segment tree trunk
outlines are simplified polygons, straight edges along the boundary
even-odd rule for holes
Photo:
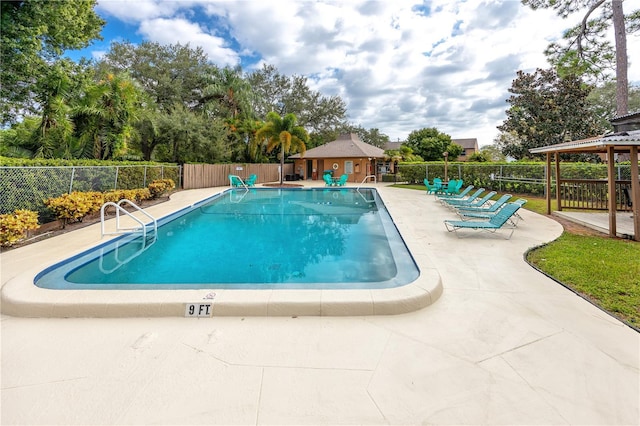
[[[284,157],[285,153],[284,152],[284,147],[282,147],[281,150],[280,172],[280,183],[281,187],[283,185],[284,169]]]
[[[615,37],[616,61],[616,102],[617,108],[616,112],[617,116],[622,116],[628,114],[628,69],[627,52],[626,33],[623,9],[623,0],[612,0],[613,21]]]

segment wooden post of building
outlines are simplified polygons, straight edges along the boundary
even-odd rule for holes
[[[556,190],[556,194],[557,210],[560,211],[562,210],[561,199],[561,189],[560,166],[560,155],[557,151],[555,154],[555,168]]]
[[[546,192],[545,196],[546,200],[547,215],[551,215],[551,162],[550,157],[551,159],[551,153],[547,152],[546,155],[546,175],[545,180],[546,188]]]
[[[640,241],[640,183],[638,159],[638,146],[632,146],[630,152],[631,168],[630,166],[631,176],[631,186],[632,208],[634,232],[634,241]]]
[[[609,236],[615,237],[617,233],[616,226],[616,209],[617,205],[616,200],[615,182],[616,178],[615,173],[614,147],[610,145],[607,148],[607,159],[608,181],[608,199],[609,221]]]

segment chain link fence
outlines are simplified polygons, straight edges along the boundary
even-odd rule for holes
[[[38,212],[42,218],[47,217],[49,213],[43,201],[49,198],[56,197],[75,191],[96,191],[103,192],[116,189],[131,189],[144,188],[155,179],[172,179],[180,187],[182,168],[176,165],[125,165],[121,166],[75,166],[53,167],[0,167],[0,214],[10,213],[18,209],[26,209]]]

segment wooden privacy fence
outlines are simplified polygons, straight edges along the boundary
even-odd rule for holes
[[[229,181],[228,174],[240,176],[244,181],[252,174],[257,174],[257,183],[279,182],[280,178],[279,172],[280,164],[250,164],[246,163],[242,164],[184,164],[183,168],[183,189],[192,189],[222,186],[229,186]],[[291,162],[284,165],[284,175],[292,174],[294,166]]]

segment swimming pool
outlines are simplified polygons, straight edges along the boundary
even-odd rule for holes
[[[158,232],[143,238],[139,235],[122,236],[47,268],[36,276],[35,285],[48,289],[337,289],[379,289],[403,286],[417,279],[420,273],[412,257],[375,189],[333,188],[307,188],[285,189],[257,188],[249,191],[242,189],[230,189],[159,220]]]

